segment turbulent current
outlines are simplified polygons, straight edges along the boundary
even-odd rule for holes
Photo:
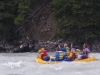
[[[98,61],[88,62],[89,63],[83,62],[85,63],[81,62],[63,62],[59,64],[39,64],[35,62],[35,58],[37,57],[37,53],[0,53],[0,75],[100,75],[100,57],[100,53],[93,53],[89,54],[92,55],[96,57],[98,59],[99,59]],[[50,55],[54,55],[54,52],[49,52]]]

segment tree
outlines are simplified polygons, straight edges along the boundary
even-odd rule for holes
[[[53,15],[55,16],[58,23],[58,30],[60,30],[56,33],[57,35],[55,36],[60,37],[64,39],[69,39],[73,40],[71,39],[78,41],[82,40],[87,41],[90,39],[96,39],[100,37],[100,13],[99,15],[100,11],[99,9],[100,7],[100,1],[98,0],[97,1],[93,0],[53,0],[51,4],[52,4],[52,8],[54,9]]]
[[[16,7],[13,2],[14,1],[10,1],[2,0],[4,1],[0,1],[0,40],[7,38],[10,38],[13,34],[13,32],[14,22],[13,22],[16,15],[15,16],[16,10],[15,11]],[[9,35],[9,33],[10,33],[10,34]]]
[[[19,1],[18,2],[18,8],[17,6],[18,10],[17,9],[18,13],[18,14],[14,21],[15,24],[18,25],[22,22],[28,22],[28,17],[31,11],[30,7],[29,9],[31,2],[31,0],[21,0]]]
[[[29,12],[32,10],[29,9],[31,2],[30,1],[32,0],[1,0],[0,3],[0,40],[4,39],[9,40],[11,40],[15,38],[15,40],[18,36],[19,35],[15,33],[16,25],[18,25],[22,23],[23,22],[27,22],[28,20]]]

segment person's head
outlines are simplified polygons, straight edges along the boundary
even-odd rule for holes
[[[41,48],[41,50],[44,50],[44,48]]]
[[[72,47],[71,52],[75,52],[75,48],[73,48]]]
[[[45,50],[45,48],[41,48],[41,51]]]
[[[73,43],[71,43],[71,46],[73,46]]]
[[[88,46],[89,45],[85,44],[84,43],[83,48],[88,48]]]
[[[68,47],[68,46],[65,42],[64,47]]]
[[[42,52],[42,49],[41,49],[37,52],[40,53]]]
[[[74,43],[70,43],[69,46],[72,47],[74,46]]]

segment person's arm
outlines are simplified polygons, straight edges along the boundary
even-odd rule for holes
[[[42,54],[44,54],[44,52],[39,53]]]
[[[81,55],[86,56],[87,55],[85,50],[83,48],[83,54]]]
[[[71,43],[70,49],[74,48],[73,47],[73,44]]]

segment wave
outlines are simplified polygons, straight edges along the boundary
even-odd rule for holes
[[[20,67],[22,63],[22,61],[17,61],[19,62],[9,62],[1,64],[11,68],[20,68]]]

